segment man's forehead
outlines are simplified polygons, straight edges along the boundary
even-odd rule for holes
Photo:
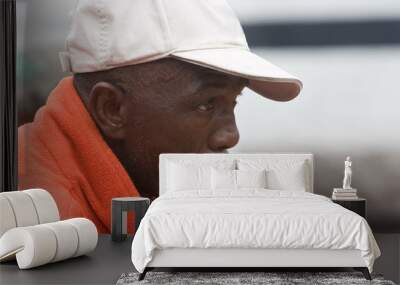
[[[236,90],[239,94],[248,81],[242,78],[218,71],[171,58],[172,59],[164,59],[148,63],[127,67],[127,72],[123,72],[124,83],[133,86],[140,86],[152,89],[157,93],[163,93],[168,92],[169,96],[187,97],[184,95],[191,96],[195,94],[199,94],[211,89],[230,90]]]
[[[233,88],[238,84],[234,82],[227,77],[221,77],[215,76],[209,75],[211,76],[204,77],[197,83],[199,84],[195,84],[195,86],[197,90],[195,91],[201,91],[201,89],[207,89],[205,90],[214,89],[220,89]]]
[[[216,71],[211,69],[203,68],[201,72],[198,75],[200,79],[197,85],[197,89],[205,89],[209,88],[220,89],[241,89],[247,84],[248,80],[243,78],[227,74],[222,72]]]

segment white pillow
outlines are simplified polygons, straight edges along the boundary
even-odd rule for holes
[[[307,162],[303,160],[261,159],[238,159],[237,164],[239,170],[244,170],[267,169],[267,188],[273,190],[307,191],[305,190],[309,188],[309,170]]]
[[[296,167],[285,169],[273,169],[268,171],[267,174],[268,188],[274,190],[281,190],[302,191],[306,191],[306,179],[304,163],[296,165]]]
[[[221,169],[211,168],[211,188],[214,190],[218,190],[222,189],[229,190],[235,190],[236,188],[236,170],[228,169]]]
[[[197,189],[197,190],[204,189],[210,189],[211,185],[210,171],[211,171],[210,167],[206,166],[201,166],[185,165],[173,163],[169,163],[168,167],[168,171],[167,186],[168,191],[181,191]]]
[[[237,170],[223,169],[219,169],[211,168],[211,188],[214,190],[237,190],[241,188],[267,188],[267,178],[265,169],[259,170]]]
[[[198,157],[188,158],[180,158],[182,159],[175,158],[166,162],[166,191],[174,191],[197,190],[204,190],[211,191],[211,167],[218,169],[236,169],[236,159],[219,159],[213,160],[201,158],[201,156]]]
[[[255,169],[256,170],[236,170],[236,174],[237,188],[267,188],[267,173],[266,169],[259,170]]]

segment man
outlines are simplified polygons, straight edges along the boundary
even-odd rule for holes
[[[249,51],[241,26],[233,12],[224,0],[207,1],[203,0],[126,0],[110,1],[89,0],[78,3],[73,21],[72,30],[66,42],[67,51],[59,55],[65,70],[73,72],[73,77],[64,78],[51,94],[45,106],[38,111],[33,122],[19,128],[19,189],[40,187],[50,191],[59,206],[62,218],[81,216],[90,218],[97,226],[100,232],[110,232],[110,201],[112,197],[141,195],[153,199],[158,196],[158,157],[160,153],[183,153],[224,152],[238,143],[239,137],[234,115],[235,100],[245,86],[270,99],[286,102],[297,96],[302,87],[301,81]]]

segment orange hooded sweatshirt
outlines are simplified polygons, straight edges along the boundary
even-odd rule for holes
[[[100,233],[110,233],[110,222],[111,198],[116,197],[139,196],[138,191],[122,165],[103,139],[94,122],[82,102],[73,85],[73,77],[67,77],[61,81],[48,97],[46,105],[38,110],[32,123],[25,124],[18,129],[18,157],[19,190],[30,188],[42,188],[50,192],[54,198],[59,208],[61,219],[76,217],[86,217],[95,223]]]

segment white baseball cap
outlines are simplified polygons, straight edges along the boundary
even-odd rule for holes
[[[273,100],[284,101],[290,100],[297,96],[302,88],[302,83],[299,79],[262,58],[252,53],[249,48],[242,28],[239,21],[231,8],[225,0],[81,0],[77,4],[73,18],[71,31],[66,41],[66,51],[59,54],[63,70],[75,73],[82,73],[106,70],[118,67],[143,63],[169,57],[205,67],[225,73],[249,79],[249,88],[262,95]]]

